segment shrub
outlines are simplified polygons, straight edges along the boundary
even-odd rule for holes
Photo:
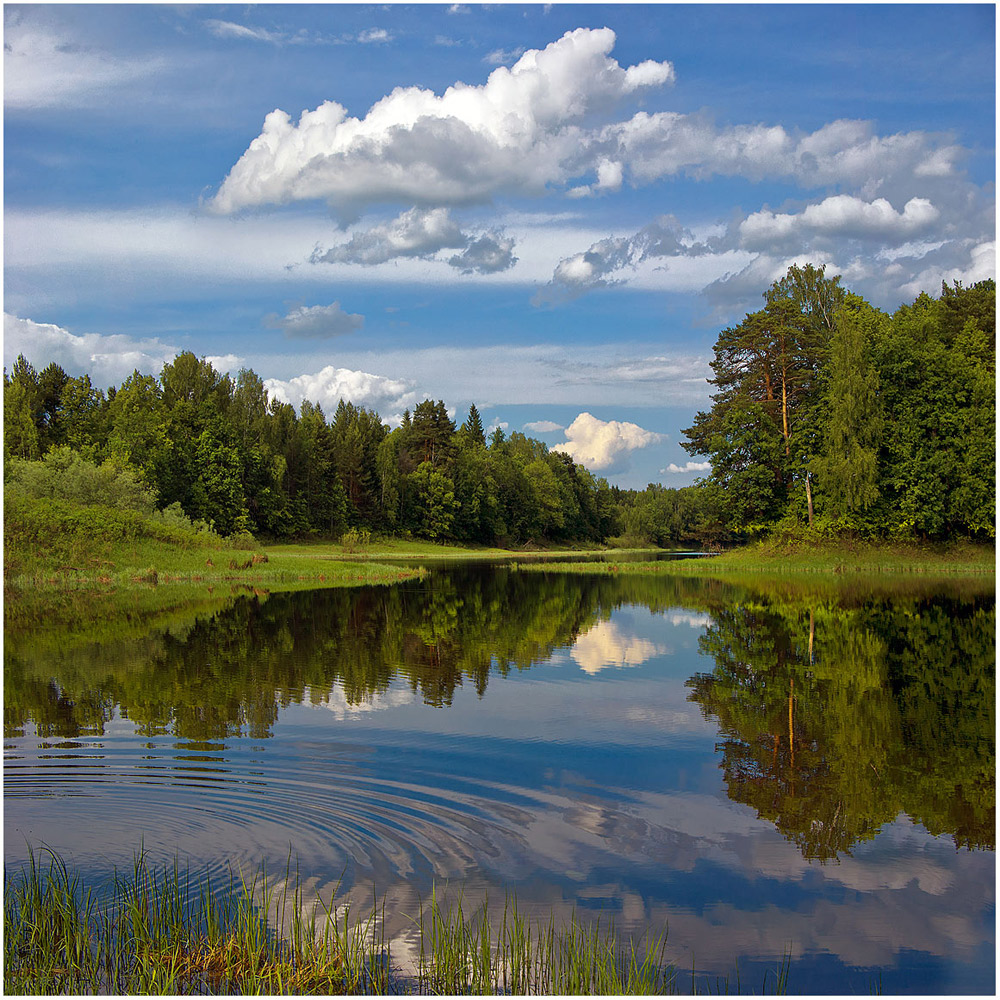
[[[155,507],[155,494],[145,484],[141,471],[121,461],[107,460],[99,466],[66,446],[51,449],[39,462],[12,458],[5,466],[5,499],[19,496],[31,499],[60,500],[88,507],[99,505],[122,511],[132,511],[142,514],[152,514]]]

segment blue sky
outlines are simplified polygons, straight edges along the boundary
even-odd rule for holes
[[[976,281],[995,272],[995,14],[993,5],[497,5],[193,5],[9,5],[5,17],[5,365],[23,351],[38,367],[55,360],[72,374],[90,372],[99,386],[117,384],[135,368],[155,374],[181,349],[212,358],[219,369],[254,368],[281,399],[319,401],[329,413],[341,396],[374,408],[391,424],[423,397],[443,398],[460,420],[475,401],[488,423],[536,435],[621,486],[688,485],[699,473],[679,443],[696,410],[709,406],[708,363],[718,331],[762,304],[761,292],[794,262],[823,264],[849,287],[889,311],[948,280]]]

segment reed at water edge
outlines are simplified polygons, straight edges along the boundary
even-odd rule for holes
[[[140,850],[129,874],[115,874],[110,892],[99,897],[53,852],[44,848],[38,858],[31,851],[27,865],[4,876],[4,990],[7,995],[100,994],[319,994],[492,994],[600,995],[693,993],[697,984],[678,979],[675,968],[665,962],[666,934],[647,942],[619,942],[613,926],[585,926],[575,919],[558,929],[553,921],[533,926],[508,895],[499,923],[489,921],[485,903],[466,918],[461,895],[455,905],[443,906],[435,891],[415,922],[420,939],[418,968],[405,977],[394,968],[384,933],[384,912],[376,902],[360,921],[349,910],[320,902],[305,907],[297,876],[288,871],[280,889],[268,886],[263,868],[250,880],[231,872],[227,884],[213,884],[209,877],[195,881],[176,864],[154,871]],[[788,970],[787,958],[763,987],[765,992],[784,993]],[[715,984],[719,992],[730,992],[727,981]]]

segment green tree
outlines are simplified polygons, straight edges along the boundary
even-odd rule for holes
[[[435,469],[429,461],[423,463],[407,477],[408,521],[415,534],[434,540],[449,537],[458,505],[454,492],[454,484],[450,478]]]
[[[485,447],[486,443],[485,433],[479,412],[474,403],[470,407],[468,416],[462,428],[471,443]]]
[[[830,352],[829,373],[823,405],[826,421],[822,455],[814,463],[826,503],[825,514],[836,526],[853,530],[871,530],[874,526],[867,515],[879,496],[879,457],[885,424],[878,373],[871,359],[872,347],[884,331],[888,318],[855,295],[837,312]]]
[[[415,460],[421,463],[429,462],[436,468],[448,465],[454,455],[455,447],[453,440],[455,433],[455,424],[449,416],[442,400],[435,402],[427,398],[414,408],[408,445]]]
[[[8,379],[5,369],[4,374],[4,456],[6,460],[15,457],[25,459],[33,459],[39,456],[39,441],[37,429],[32,415],[31,398],[22,380],[13,381]]]

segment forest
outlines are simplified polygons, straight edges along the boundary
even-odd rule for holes
[[[332,415],[307,400],[298,408],[270,397],[260,376],[244,368],[234,379],[188,351],[164,366],[158,378],[135,371],[119,386],[96,388],[89,375],[71,377],[55,362],[37,371],[22,355],[4,375],[5,498],[26,504],[51,499],[124,506],[192,523],[225,536],[335,539],[352,530],[471,544],[519,545],[527,543],[727,544],[774,533],[807,532],[818,537],[913,539],[993,539],[995,512],[995,281],[943,286],[938,299],[925,294],[889,315],[842,287],[840,278],[808,264],[794,267],[763,293],[764,307],[719,334],[714,350],[711,405],[684,431],[688,453],[709,458],[712,471],[694,485],[675,490],[656,483],[641,491],[613,487],[564,454],[518,432],[487,435],[475,404],[458,426],[443,402],[425,399],[392,430],[375,411],[341,400]]]

